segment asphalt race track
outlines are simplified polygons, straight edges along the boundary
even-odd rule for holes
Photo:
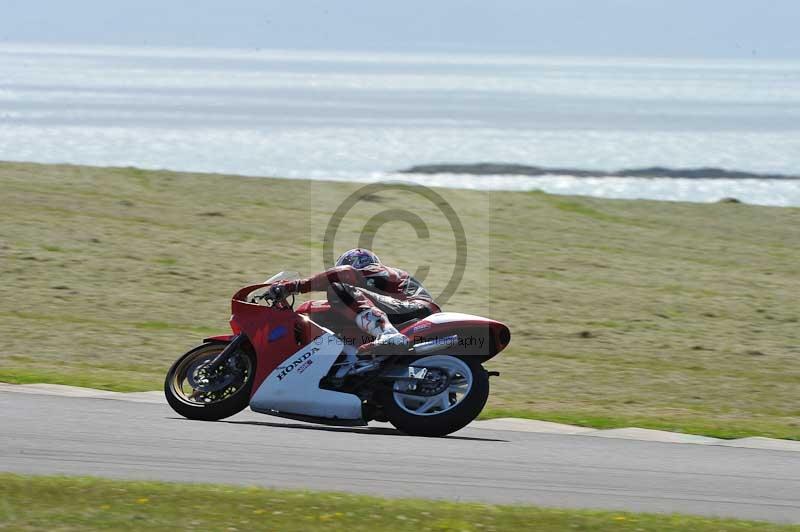
[[[0,471],[36,474],[92,475],[115,478],[217,483],[348,491],[393,497],[418,497],[503,503],[526,503],[549,506],[659,512],[676,512],[800,523],[800,453],[785,451],[638,441],[577,435],[547,434],[468,428],[442,440],[409,437],[388,428],[337,428],[305,424],[246,412],[220,423],[198,422],[178,418],[166,404],[24,393],[0,390]]]

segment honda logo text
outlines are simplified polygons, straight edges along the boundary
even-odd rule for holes
[[[284,367],[277,377],[279,381],[281,380],[308,359],[315,353],[320,349],[315,347],[301,355],[297,358],[293,360],[290,364]]]

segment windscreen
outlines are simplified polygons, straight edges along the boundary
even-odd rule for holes
[[[265,281],[264,280],[264,284],[273,283],[277,281],[286,280],[295,280],[300,278],[299,272],[287,271],[283,271],[274,275]]]

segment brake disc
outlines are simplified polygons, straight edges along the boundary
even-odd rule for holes
[[[223,390],[229,386],[239,377],[241,372],[227,367],[222,368],[216,372],[210,372],[209,361],[199,361],[189,367],[186,377],[188,383],[194,390],[208,393]]]

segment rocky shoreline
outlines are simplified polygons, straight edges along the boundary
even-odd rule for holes
[[[625,169],[614,171],[580,169],[570,168],[552,168],[528,165],[500,163],[476,163],[472,164],[443,163],[437,164],[416,165],[398,172],[403,173],[428,174],[510,175],[539,176],[549,175],[580,177],[603,177],[668,178],[709,179],[757,179],[780,180],[800,180],[800,176],[781,174],[759,173],[732,170],[710,167],[681,169],[655,166],[642,168]]]

